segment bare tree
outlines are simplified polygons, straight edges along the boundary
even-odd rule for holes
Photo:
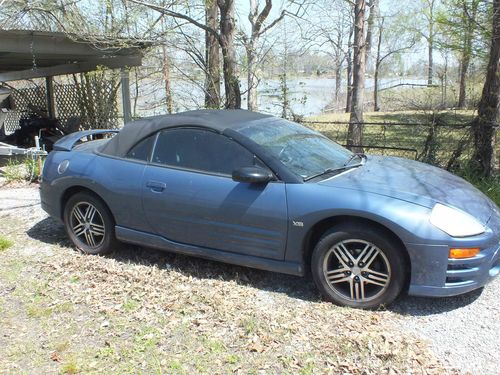
[[[260,37],[280,22],[284,17],[286,13],[283,10],[280,15],[266,26],[264,24],[268,17],[272,8],[272,0],[266,0],[265,5],[261,11],[258,10],[259,5],[257,0],[249,0],[250,6],[248,17],[251,25],[251,31],[249,36],[242,32],[242,38],[246,53],[247,61],[247,85],[248,83],[247,100],[248,110],[257,111],[257,86],[258,82],[256,74],[256,69],[257,47]]]
[[[183,20],[203,30],[212,34],[217,40],[221,48],[223,60],[223,67],[224,83],[226,100],[225,107],[229,109],[237,109],[241,108],[241,97],[240,86],[237,69],[235,41],[235,7],[234,0],[216,0],[220,14],[219,31],[197,20],[186,14],[177,12],[169,8],[150,3],[137,0],[128,0],[134,3],[153,9],[168,16]]]
[[[220,61],[219,56],[220,52],[218,40],[214,34],[208,31],[205,31],[206,42],[205,49],[206,80],[205,85],[205,106],[208,108],[220,108]],[[205,5],[206,25],[212,29],[217,30],[218,26],[218,6],[216,0],[205,0]]]
[[[380,69],[383,63],[392,56],[400,53],[413,47],[415,43],[415,39],[413,37],[409,38],[405,36],[403,28],[400,26],[400,20],[396,19],[395,25],[389,25],[386,28],[386,17],[380,17],[377,23],[378,34],[377,37],[377,45],[374,70],[374,77],[373,96],[374,100],[373,111],[379,111],[378,88]],[[385,48],[381,47],[384,43]]]
[[[310,36],[307,37],[312,45],[312,48],[317,47],[320,53],[325,54],[330,58],[332,63],[335,77],[335,86],[334,99],[337,104],[339,100],[342,87],[343,73],[348,55],[349,41],[348,39],[352,29],[352,12],[351,5],[345,1],[341,0],[325,0],[316,2],[314,8],[311,8],[309,12]]]
[[[348,45],[348,50],[346,60],[347,58],[346,87],[347,87],[346,94],[346,105],[345,112],[350,114],[352,106],[352,81],[353,73],[352,75],[353,67],[353,46],[352,39],[354,31],[354,27],[351,27],[349,34]]]
[[[367,68],[369,66],[370,62],[371,53],[374,30],[376,25],[376,21],[379,16],[379,0],[371,0],[369,4],[369,11],[370,9],[369,15],[367,21],[366,44],[366,53],[365,51],[366,64]]]
[[[495,155],[495,139],[496,127],[498,123],[500,98],[500,0],[493,0],[492,25],[490,50],[485,79],[481,98],[478,105],[478,113],[472,124],[472,128],[474,143],[474,149],[473,160],[476,164],[480,173],[486,176],[491,175],[495,169],[496,158]]]
[[[466,100],[466,80],[471,58],[472,54],[472,46],[474,34],[476,27],[476,16],[479,3],[477,0],[471,2],[471,9],[468,9],[467,1],[462,1],[463,17],[462,17],[465,25],[465,29],[463,35],[463,43],[460,61],[460,77],[458,107],[464,109]]]
[[[363,112],[366,59],[365,55],[366,51],[365,34],[365,20],[366,0],[356,0],[354,8],[354,29],[353,52],[353,77],[352,100],[347,140],[347,145],[357,152],[362,152],[363,132]]]
[[[427,43],[428,57],[428,64],[427,75],[428,85],[433,85],[433,67],[434,65],[433,60],[433,56],[436,34],[436,12],[439,0],[422,0],[423,7],[421,11],[426,21],[426,30],[419,30],[419,34],[425,39]]]
[[[226,103],[225,107],[231,109],[237,109],[241,108],[241,99],[240,84],[237,71],[235,41],[235,11],[234,0],[217,0],[220,12],[220,33],[214,32],[218,35],[223,57],[223,66],[224,80],[226,99]]]

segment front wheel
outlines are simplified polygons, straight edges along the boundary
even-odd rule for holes
[[[77,248],[85,253],[92,254],[103,254],[109,252],[116,243],[114,232],[114,223],[113,218],[108,208],[104,205],[100,199],[93,195],[85,192],[81,192],[70,197],[65,206],[64,213],[64,222],[66,231],[71,240]]]
[[[383,232],[370,227],[361,228],[359,225],[349,224],[339,226],[326,233],[317,244],[313,252],[311,263],[312,274],[317,287],[328,300],[340,305],[361,308],[371,308],[390,304],[400,293],[404,285],[406,275],[404,261],[401,251],[395,242],[386,237]]]

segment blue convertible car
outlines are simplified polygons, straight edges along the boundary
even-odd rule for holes
[[[96,139],[103,129],[72,134],[58,141],[46,160],[40,190],[42,206],[50,215],[62,221],[70,238],[77,248],[86,253],[101,254],[111,250],[121,241],[241,265],[302,276],[310,271],[318,288],[328,300],[347,306],[367,308],[390,303],[406,288],[412,296],[451,296],[482,287],[500,272],[500,213],[497,206],[469,183],[441,169],[409,160],[352,153],[320,134],[298,124],[266,115],[241,110],[227,111],[204,110],[148,118],[130,123],[112,137]]]

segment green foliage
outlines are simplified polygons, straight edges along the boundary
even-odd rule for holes
[[[22,163],[21,163],[15,159],[10,159],[8,162],[7,166],[4,168],[3,173],[4,177],[6,178],[7,182],[16,182],[23,181],[25,178],[25,171],[24,171]]]
[[[2,236],[0,236],[0,252],[6,250],[12,246],[13,246],[14,242],[7,238]]]
[[[27,157],[23,159],[15,159],[17,158],[10,159],[7,165],[3,170],[3,174],[7,181],[8,182],[17,182],[28,181],[32,182],[37,181],[41,173],[41,169],[43,166],[43,161],[41,162],[39,158]]]
[[[489,25],[491,17],[487,2],[483,0],[444,0],[445,7],[441,8],[437,15],[436,20],[442,36],[437,42],[440,47],[447,50],[457,51],[471,57],[478,56],[482,58],[486,57],[488,34],[486,30],[490,29],[485,25]]]
[[[496,205],[500,207],[500,176],[496,175],[488,177],[481,176],[476,170],[468,166],[456,172],[460,176],[468,181],[475,186],[490,198]]]
[[[61,373],[64,374],[76,374],[80,371],[76,362],[74,359],[71,359],[66,362],[63,365],[61,369]]]

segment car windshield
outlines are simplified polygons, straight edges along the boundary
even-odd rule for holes
[[[322,135],[303,126],[283,119],[273,118],[266,118],[264,119],[250,122],[244,124],[236,130],[261,146],[277,158],[294,173],[300,176],[305,180],[312,176],[320,175],[329,170],[340,169],[353,160],[353,153]]]

